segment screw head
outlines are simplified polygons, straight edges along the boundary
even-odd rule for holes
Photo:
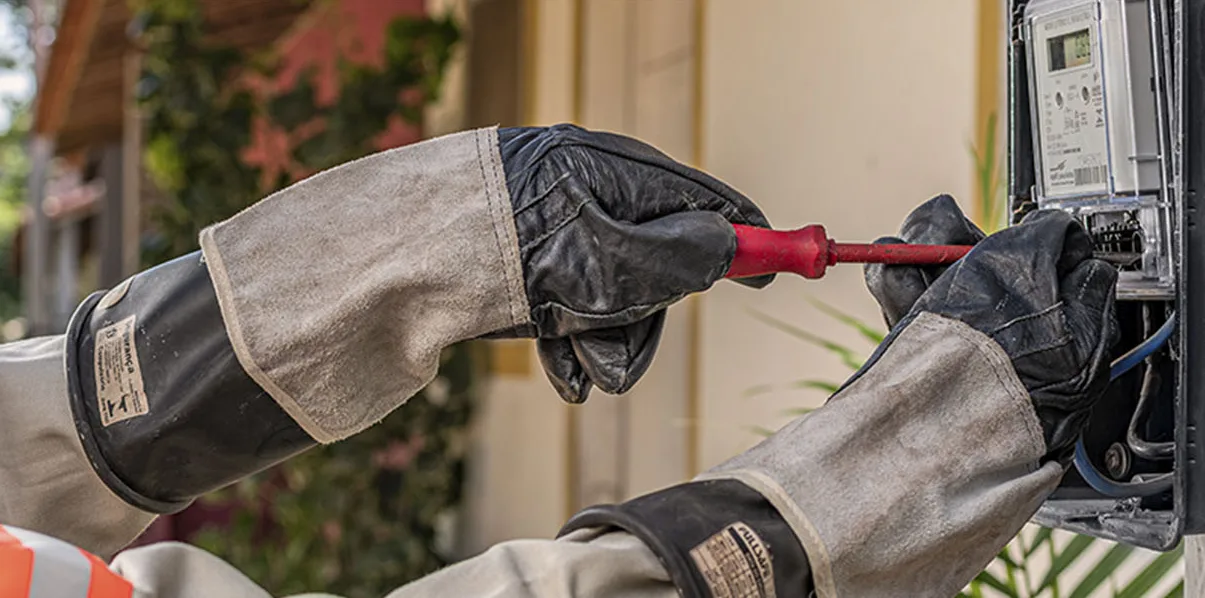
[[[1104,464],[1110,476],[1116,480],[1122,480],[1128,475],[1131,465],[1131,460],[1129,452],[1126,447],[1119,443],[1115,443],[1110,446],[1105,455]]]

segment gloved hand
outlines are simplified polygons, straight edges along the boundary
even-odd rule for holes
[[[1100,397],[1109,381],[1109,351],[1117,339],[1114,302],[1117,271],[1110,264],[1092,258],[1092,241],[1074,218],[1061,211],[1032,212],[1022,223],[980,242],[968,257],[939,274],[935,269],[900,266],[866,267],[866,284],[880,304],[888,321],[894,328],[925,311],[959,320],[986,334],[1003,347],[1023,384],[1029,391],[1042,426],[1050,457],[1064,462],[1087,421],[1093,403]],[[961,214],[953,200],[944,195],[922,205],[907,218],[901,232],[907,242],[940,243],[968,243],[983,234]]]
[[[552,128],[469,131],[387,151],[330,169],[280,191],[201,234],[202,251],[140,273],[103,295],[90,296],[75,313],[66,343],[68,389],[78,432],[92,466],[113,493],[141,510],[166,514],[183,508],[194,498],[316,445],[346,439],[379,421],[435,379],[444,349],[464,340],[502,336],[538,337],[542,362],[562,397],[579,403],[594,384],[611,393],[628,390],[651,363],[668,305],[690,293],[706,289],[727,272],[737,244],[731,222],[767,226],[761,211],[736,191],[632,139],[560,125]],[[769,277],[745,282],[762,287]]]
[[[650,365],[662,331],[666,308],[686,295],[706,289],[726,274],[737,244],[731,223],[769,227],[764,215],[748,198],[716,179],[677,162],[642,142],[616,134],[588,131],[572,125],[499,130],[500,151],[513,206],[533,329],[511,333],[538,337],[538,351],[547,374],[562,398],[575,404],[584,401],[593,385],[612,395],[629,390]],[[772,276],[741,281],[753,287],[764,287]]]
[[[1061,479],[1065,467],[1054,459],[1072,444],[1090,407],[1108,383],[1108,350],[1114,339],[1113,302],[1116,271],[1091,256],[1091,241],[1081,227],[1065,212],[1033,212],[1023,223],[980,241],[965,258],[939,274],[920,269],[870,277],[895,327],[865,366],[823,407],[794,421],[757,446],[706,473],[698,479],[617,505],[588,508],[571,519],[564,530],[619,528],[639,537],[657,554],[684,596],[726,595],[744,587],[779,596],[950,596],[966,585],[1022,527]],[[904,236],[913,242],[972,242],[979,234],[946,198],[938,198],[909,219]]]
[[[899,244],[974,245],[985,238],[984,233],[963,214],[955,200],[950,195],[940,195],[926,202],[911,212],[902,225],[898,237],[884,237],[876,240],[875,244]],[[875,264],[865,264],[864,271],[867,287],[882,309],[884,319],[889,327],[893,327],[909,312],[916,301],[947,268],[946,266],[922,266]]]

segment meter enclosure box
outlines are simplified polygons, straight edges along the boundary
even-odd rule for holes
[[[1033,209],[1060,209],[1074,215],[1092,238],[1095,256],[1118,269],[1117,317],[1120,340],[1110,356],[1118,366],[1104,396],[1094,408],[1065,477],[1034,518],[1037,523],[1157,550],[1171,550],[1185,534],[1205,533],[1205,367],[1205,233],[1197,225],[1205,182],[1205,0],[1008,0],[1008,173],[1010,221],[1017,224]]]

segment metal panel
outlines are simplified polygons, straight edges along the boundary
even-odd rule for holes
[[[1182,237],[1182,272],[1183,284],[1180,299],[1182,313],[1180,378],[1182,382],[1177,403],[1177,415],[1181,420],[1177,428],[1179,481],[1176,498],[1178,514],[1184,517],[1185,533],[1205,533],[1205,366],[1205,284],[1205,232],[1200,214],[1205,190],[1205,0],[1175,0],[1181,12],[1176,15],[1173,37],[1180,42],[1176,55],[1178,65],[1176,95],[1180,97],[1182,109],[1178,113],[1175,135],[1183,151],[1177,171],[1177,184],[1183,184]]]
[[[1163,398],[1172,402],[1165,416],[1173,430],[1176,446],[1172,497],[1108,499],[1089,489],[1073,470],[1037,516],[1038,523],[1163,551],[1177,545],[1182,534],[1205,533],[1205,368],[1200,367],[1205,361],[1205,235],[1199,215],[1205,183],[1205,30],[1205,0],[1153,0],[1153,20],[1156,24],[1157,58],[1163,63],[1168,132],[1165,196],[1174,199],[1173,219],[1178,230],[1173,254],[1180,274],[1174,304],[1179,316],[1179,333],[1169,348],[1175,364],[1166,370],[1173,383]],[[1009,190],[1014,222],[1033,208],[1034,168],[1028,74],[1020,19],[1027,0],[1009,1],[1011,20],[1009,67]],[[1095,411],[1092,425],[1099,430],[1125,429],[1132,412],[1123,399],[1136,392],[1132,385],[1111,391],[1110,404]],[[1123,329],[1134,319],[1133,304],[1121,311]]]

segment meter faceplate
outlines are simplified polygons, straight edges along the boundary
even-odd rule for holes
[[[1101,197],[1111,194],[1109,138],[1106,126],[1104,79],[1100,39],[1099,6],[1093,1],[1050,12],[1028,17],[1032,67],[1031,90],[1037,110],[1032,120],[1037,131],[1040,183],[1040,196],[1044,201],[1056,201],[1060,198]]]

